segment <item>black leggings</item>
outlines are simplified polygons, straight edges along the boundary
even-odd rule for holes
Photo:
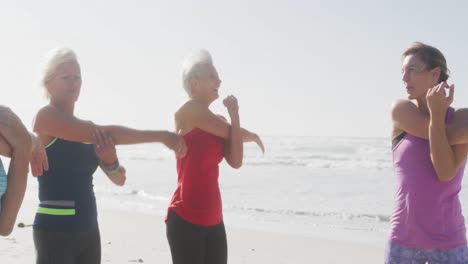
[[[227,244],[225,228],[223,222],[214,226],[202,226],[189,223],[183,219],[171,210],[168,215],[166,232],[172,256],[173,264],[227,264]]]
[[[37,255],[36,264],[101,264],[101,247],[99,230],[88,232],[51,232],[39,230],[34,230],[33,233],[35,247]]]

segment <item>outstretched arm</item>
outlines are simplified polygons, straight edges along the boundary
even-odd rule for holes
[[[94,143],[94,134],[99,128],[110,136],[115,144],[131,144],[155,142],[160,142],[176,152],[177,155],[183,155],[185,152],[185,145],[182,138],[176,134],[168,131],[148,130],[139,130],[121,126],[99,126],[89,121],[85,121],[66,113],[61,112],[54,107],[49,105],[40,110],[36,117],[34,127],[34,131],[40,134],[47,135],[72,141],[81,142],[90,142]]]

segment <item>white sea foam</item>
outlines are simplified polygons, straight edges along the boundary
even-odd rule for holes
[[[220,187],[222,193],[225,219],[228,224],[235,225],[241,223],[251,228],[269,227],[296,230],[301,233],[313,233],[324,228],[330,228],[336,230],[359,230],[383,235],[388,231],[390,215],[392,211],[395,183],[392,168],[390,140],[375,138],[336,138],[314,137],[265,137],[266,152],[264,157],[254,144],[246,144],[244,166],[238,170],[231,169],[224,161],[220,166]],[[158,143],[118,147],[120,160],[127,170],[127,181],[124,187],[113,186],[102,172],[95,173],[95,190],[99,208],[103,208],[158,215],[164,215],[176,186],[177,180],[174,155]],[[467,198],[463,191],[461,196],[464,212],[468,212]],[[36,185],[28,188],[28,192],[37,187]]]

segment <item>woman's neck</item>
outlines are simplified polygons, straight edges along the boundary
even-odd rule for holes
[[[203,100],[202,98],[197,98],[195,97],[191,99],[202,104],[206,106],[207,107],[209,107],[211,105],[212,101],[208,100]]]
[[[417,105],[421,112],[423,112],[423,113],[428,115],[430,114],[426,98],[425,97],[421,99],[416,99],[416,101]]]
[[[58,102],[53,100],[51,100],[49,104],[62,111],[69,114],[73,115],[74,113],[74,103],[71,104],[67,103]]]

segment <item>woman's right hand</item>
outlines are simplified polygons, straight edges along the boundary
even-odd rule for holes
[[[111,137],[102,130],[100,129],[96,129],[96,131],[94,135],[94,140],[93,145],[96,155],[101,162],[106,166],[111,166],[117,163],[118,161],[115,145]]]

